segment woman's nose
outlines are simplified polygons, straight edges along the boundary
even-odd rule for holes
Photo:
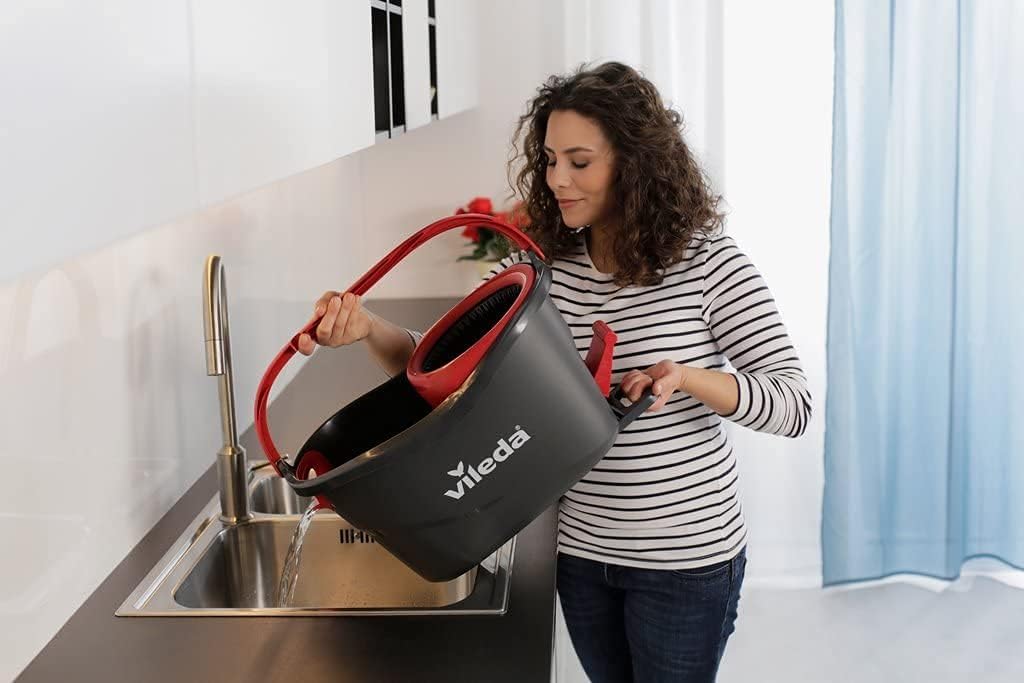
[[[564,188],[569,186],[570,182],[569,174],[564,169],[563,165],[556,164],[555,166],[549,168],[548,179],[549,185],[553,188]]]

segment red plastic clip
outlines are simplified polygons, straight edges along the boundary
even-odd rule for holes
[[[331,470],[333,466],[321,452],[310,450],[303,454],[296,469],[296,476],[300,479],[305,480],[309,479],[311,472],[315,472],[317,476],[324,474]],[[317,509],[333,509],[333,505],[323,496],[318,495],[316,498],[318,502]]]
[[[602,394],[606,397],[610,394],[611,373],[614,347],[618,337],[605,322],[599,320],[593,323],[593,337],[586,357],[585,362]]]

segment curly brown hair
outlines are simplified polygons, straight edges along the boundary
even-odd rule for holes
[[[717,208],[722,198],[712,192],[709,180],[682,138],[682,115],[665,105],[655,86],[634,69],[619,62],[609,62],[590,68],[583,64],[573,74],[552,76],[540,87],[516,125],[508,167],[510,187],[522,197],[529,217],[528,233],[539,245],[549,260],[567,255],[577,246],[577,237],[564,227],[557,202],[545,179],[548,160],[543,147],[549,118],[553,111],[571,110],[597,123],[613,147],[615,163],[612,192],[621,226],[615,236],[613,250],[618,269],[613,280],[620,286],[659,284],[667,267],[680,261],[687,246],[696,235],[712,235],[721,229],[724,216]]]

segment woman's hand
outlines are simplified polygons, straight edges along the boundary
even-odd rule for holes
[[[335,347],[351,344],[366,338],[370,333],[373,319],[362,305],[360,297],[351,293],[342,294],[335,291],[327,291],[315,304],[315,316],[323,316],[315,330],[316,342],[307,334],[301,334],[298,343],[298,350],[305,355],[312,355],[317,343],[324,346]]]
[[[623,392],[631,401],[636,402],[647,388],[652,386],[652,393],[659,398],[648,408],[648,412],[658,411],[664,406],[670,396],[683,385],[685,367],[670,360],[664,360],[642,371],[634,370],[626,373],[620,383]]]

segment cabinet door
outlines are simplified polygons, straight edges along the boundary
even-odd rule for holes
[[[428,0],[404,0],[402,10],[404,58],[405,116],[407,130],[421,126],[429,122],[431,117],[430,64],[428,29]]]
[[[438,61],[438,106],[440,119],[478,106],[478,35],[479,29],[477,3],[473,0],[436,0],[436,25]]]
[[[188,1],[86,0],[53,3],[34,0],[4,0],[0,4],[0,241],[0,284],[17,276],[191,213],[198,205],[192,147],[192,116]],[[0,337],[6,336],[6,325],[0,325]]]
[[[201,203],[208,204],[331,161],[373,142],[368,4],[361,2],[333,2],[329,0],[205,0],[192,5],[199,183]]]
[[[327,32],[329,67],[328,75],[330,125],[333,132],[332,158],[337,158],[372,145],[374,140],[371,23],[370,4],[361,1],[347,0],[327,0]]]

